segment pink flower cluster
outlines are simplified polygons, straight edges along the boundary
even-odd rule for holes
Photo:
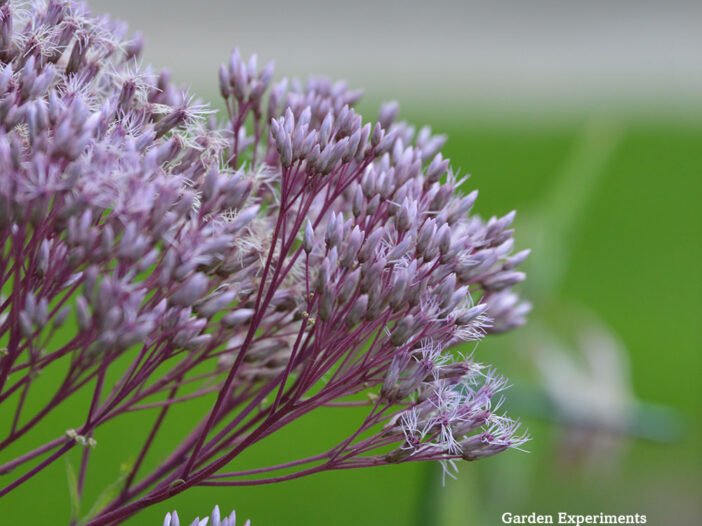
[[[87,519],[89,524],[112,524],[195,485],[246,485],[284,480],[321,471],[420,460],[474,460],[524,443],[517,424],[496,412],[495,397],[507,384],[496,372],[460,354],[455,345],[522,325],[529,308],[511,289],[526,276],[516,269],[529,252],[513,253],[513,213],[485,221],[470,212],[478,192],[461,195],[462,184],[439,151],[445,139],[397,120],[397,105],[384,104],[375,123],[367,122],[353,109],[361,94],[325,80],[272,84],[273,65],[259,68],[255,56],[245,62],[236,50],[219,72],[219,86],[228,111],[222,123],[202,104],[170,83],[168,75],[139,67],[140,40],[126,38],[123,26],[90,15],[81,3],[53,0],[46,3],[0,2],[0,267],[0,405],[13,407],[13,417],[0,437],[0,453],[26,435],[77,391],[89,391],[92,403],[50,441],[2,464],[0,473],[14,477],[0,491],[1,498],[76,447],[85,448],[76,484],[80,496],[91,456],[100,455],[100,426],[137,409],[154,414],[118,497]],[[352,434],[320,455],[247,471],[232,471],[237,457],[245,450],[320,406],[368,406],[368,414]],[[213,405],[194,429],[184,429],[181,442],[153,472],[139,472],[163,421],[183,400],[211,396]],[[58,388],[41,409],[28,411],[24,403],[41,373],[63,376]]]

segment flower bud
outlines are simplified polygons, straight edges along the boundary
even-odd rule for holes
[[[377,247],[385,232],[383,227],[379,227],[366,236],[365,240],[358,254],[358,260],[363,263],[369,260],[374,254]]]
[[[353,265],[363,240],[363,234],[359,227],[355,226],[349,236],[346,244],[344,248],[340,263],[343,268],[349,268]]]
[[[209,299],[196,308],[197,310],[203,317],[210,318],[225,308],[229,304],[233,302],[236,297],[236,291],[228,290]]]
[[[449,302],[455,290],[456,282],[456,275],[452,272],[448,277],[443,280],[441,284],[437,288],[435,293],[441,307],[444,308]]]
[[[407,300],[410,306],[414,307],[418,305],[423,297],[426,291],[427,285],[427,277],[416,284],[411,286],[407,298]]]
[[[368,305],[368,296],[364,294],[357,298],[353,306],[346,317],[345,323],[348,328],[351,328],[357,325],[363,318],[365,316]]]
[[[490,443],[488,440],[488,433],[481,433],[481,434],[470,436],[459,443],[462,458],[465,460],[470,461],[476,460],[497,454],[505,450],[509,447],[507,443]]]
[[[31,337],[34,331],[34,325],[30,316],[26,311],[19,311],[19,322],[20,330],[23,336],[27,338]]]
[[[325,148],[328,144],[330,139],[333,123],[333,115],[329,112],[325,117],[320,128],[319,133],[319,143],[321,148]]]
[[[500,290],[511,287],[516,284],[526,279],[526,274],[518,271],[507,271],[505,272],[500,272],[483,280],[484,287],[488,290]]]
[[[322,262],[318,270],[317,277],[315,283],[315,290],[321,293],[330,280],[331,270],[330,261],[327,256]]]
[[[399,109],[399,104],[395,101],[390,101],[383,104],[380,108],[378,118],[378,122],[383,129],[389,129],[391,125],[395,122]]]
[[[228,71],[224,64],[221,64],[219,70],[219,87],[221,95],[224,99],[228,99],[231,94],[231,80],[229,76]]]
[[[190,306],[202,296],[206,291],[209,284],[209,281],[206,275],[200,272],[197,272],[192,276],[171,296],[170,300],[173,305],[186,306]]]
[[[52,321],[53,323],[53,327],[57,329],[61,327],[70,314],[71,308],[70,310],[70,305],[64,305],[54,316]]]
[[[413,451],[411,447],[407,444],[403,444],[403,445],[394,449],[383,458],[389,463],[399,463],[410,457]]]
[[[393,248],[387,256],[388,262],[392,262],[396,261],[400,259],[407,254],[410,248],[414,244],[414,240],[413,236],[407,236],[397,245]]]
[[[449,226],[445,222],[439,229],[436,234],[437,243],[439,251],[442,255],[447,253],[451,246],[451,230]]]
[[[325,285],[325,286],[321,296],[319,308],[319,318],[323,321],[327,322],[331,318],[334,307],[334,293],[332,288],[329,284]]]
[[[303,241],[302,245],[305,252],[309,255],[312,251],[314,246],[314,231],[311,223],[308,218],[306,222],[305,228],[303,236]]]
[[[487,310],[488,306],[486,303],[482,303],[473,307],[462,312],[457,316],[455,320],[457,325],[466,325],[472,321]]]
[[[352,211],[354,216],[358,218],[360,216],[364,214],[365,210],[365,200],[362,189],[360,185],[356,186],[356,187],[352,203]]]
[[[378,209],[380,202],[380,195],[377,194],[373,196],[373,198],[367,203],[366,208],[366,214],[369,215],[374,215]]]
[[[409,281],[409,274],[408,270],[403,268],[397,271],[390,291],[389,300],[390,306],[395,310],[401,308],[404,301]]]
[[[449,159],[444,160],[441,153],[437,153],[427,169],[426,176],[427,182],[431,184],[436,182],[445,174],[449,164]]]
[[[397,229],[401,232],[405,232],[415,225],[417,213],[417,205],[416,201],[409,202],[405,197],[396,220]]]
[[[390,342],[397,347],[405,344],[412,335],[415,328],[415,324],[414,317],[410,314],[401,319],[395,326],[390,335]]]
[[[477,412],[451,426],[451,429],[454,436],[459,437],[464,436],[486,425],[491,414],[491,411],[486,409]]]
[[[76,298],[76,317],[80,331],[86,331],[90,328],[91,324],[92,317],[90,313],[90,309],[86,300],[84,296],[78,295]]]
[[[343,305],[350,299],[355,291],[359,281],[360,277],[360,269],[358,268],[349,274],[347,274],[345,278],[341,288],[338,293],[337,297],[339,304]]]
[[[231,227],[232,231],[237,231],[241,229],[247,225],[258,215],[260,208],[260,204],[256,204],[250,206],[245,209],[240,211],[232,222]]]
[[[379,283],[382,278],[383,272],[386,265],[386,259],[381,257],[369,266],[366,267],[363,277],[361,280],[361,284],[360,288],[362,292],[367,292],[374,283]]]
[[[371,138],[371,144],[373,147],[377,147],[384,137],[384,132],[383,128],[380,123],[376,123],[373,127]]]
[[[525,250],[521,251],[505,260],[502,267],[503,270],[511,270],[522,264],[526,260],[529,255],[531,251],[529,248]]]
[[[409,363],[410,357],[407,352],[399,352],[394,355],[390,365],[388,368],[384,381],[380,390],[380,396],[384,398],[390,397],[395,390],[396,385]]]
[[[292,144],[290,135],[286,134],[282,134],[279,141],[277,146],[281,164],[285,169],[291,166],[293,159],[293,155]]]
[[[248,321],[252,318],[255,311],[253,309],[241,308],[243,309],[238,309],[227,314],[223,317],[223,323],[228,327],[234,327],[242,324]]]
[[[429,219],[425,221],[420,229],[419,234],[417,238],[416,248],[417,254],[422,255],[425,251],[431,242],[434,237],[436,231],[436,227],[434,219]]]

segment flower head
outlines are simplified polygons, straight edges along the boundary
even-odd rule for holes
[[[123,26],[90,15],[81,3],[52,0],[27,4],[6,1],[0,8],[0,233],[5,249],[1,276],[13,289],[0,303],[0,332],[10,343],[0,359],[0,403],[29,388],[35,374],[70,360],[70,372],[46,412],[95,379],[94,403],[71,428],[87,441],[110,419],[137,410],[176,411],[179,402],[217,392],[215,404],[169,458],[139,483],[134,478],[151,444],[150,434],[118,500],[95,519],[110,523],[194,485],[237,485],[257,482],[267,468],[241,474],[221,470],[243,450],[319,406],[369,403],[369,413],[356,432],[313,461],[323,463],[272,481],[317,471],[413,460],[476,459],[522,443],[515,423],[495,413],[492,398],[505,381],[452,349],[458,343],[520,326],[529,308],[511,289],[526,276],[515,269],[527,253],[512,255],[513,213],[485,221],[470,212],[478,192],[466,194],[440,150],[446,138],[397,120],[397,104],[383,105],[376,122],[366,122],[353,107],[361,93],[324,79],[272,84],[273,64],[259,68],[255,56],[245,61],[236,50],[219,71],[219,88],[227,106],[227,118],[218,123],[204,104],[171,83],[168,73],[153,73],[139,64],[140,41],[126,38]],[[3,448],[30,431],[36,420],[18,426],[22,403]],[[55,330],[72,312],[76,327],[67,342],[55,337]],[[14,466],[51,450],[49,446],[10,462]],[[108,368],[122,378],[113,386],[103,382]],[[163,416],[155,416],[155,434]]]

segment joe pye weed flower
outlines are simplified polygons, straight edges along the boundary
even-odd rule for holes
[[[475,460],[524,443],[516,422],[497,412],[496,396],[508,383],[497,372],[452,349],[455,345],[521,326],[530,307],[510,289],[525,277],[516,269],[529,252],[513,253],[512,213],[485,221],[469,213],[478,193],[460,194],[461,180],[439,152],[445,138],[398,121],[395,103],[382,106],[377,122],[365,122],[353,108],[361,93],[322,79],[273,83],[273,64],[259,67],[255,56],[245,61],[236,50],[219,71],[219,88],[228,112],[223,121],[196,99],[138,61],[142,41],[128,37],[123,25],[91,16],[81,3],[53,0],[45,2],[0,2],[0,234],[2,238],[0,320],[0,404],[12,418],[3,422],[0,452],[21,440],[59,406],[74,403],[75,392],[90,392],[90,405],[74,404],[75,420],[56,432],[53,440],[1,461],[2,499],[74,448],[83,448],[72,492],[79,503],[90,474],[90,458],[111,452],[100,449],[101,426],[132,411],[150,411],[154,420],[134,449],[134,461],[109,502],[76,519],[91,525],[117,524],[141,510],[195,486],[239,486],[288,480],[316,472],[436,459],[452,470],[457,459]],[[326,406],[368,406],[367,416],[348,437],[319,455],[239,472],[234,460],[244,451],[313,410]],[[180,402],[210,395],[214,403],[193,429],[182,429],[182,442],[169,453],[151,449],[165,418],[178,414]],[[29,412],[24,403],[40,375],[62,375],[55,393]],[[140,469],[149,454],[164,460],[152,471]]]

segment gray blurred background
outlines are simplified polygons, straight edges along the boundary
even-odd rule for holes
[[[236,44],[245,56],[255,51],[263,62],[275,58],[279,76],[302,76],[319,74],[348,80],[353,86],[363,86],[372,99],[392,98],[446,108],[453,104],[478,108],[490,105],[507,112],[575,112],[602,106],[653,112],[672,111],[686,113],[702,104],[702,1],[591,0],[583,3],[565,0],[498,0],[484,3],[471,0],[360,0],[340,2],[268,0],[252,1],[203,0],[196,2],[181,0],[96,0],[89,2],[95,12],[109,11],[143,33],[147,42],[145,61],[172,70],[175,78],[191,85],[200,94],[212,93],[218,67]]]

